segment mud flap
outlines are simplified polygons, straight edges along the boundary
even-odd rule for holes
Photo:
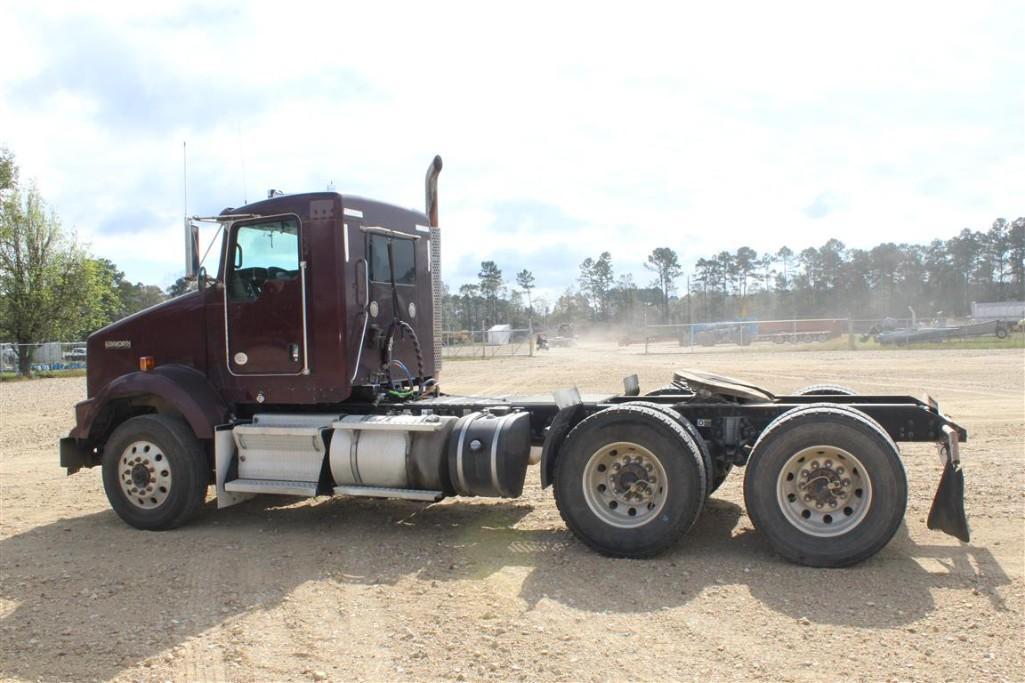
[[[969,530],[964,505],[964,476],[960,463],[957,444],[958,435],[949,427],[944,427],[947,439],[939,444],[940,456],[944,464],[944,469],[927,521],[927,527],[932,530],[939,530],[967,543],[970,539]]]

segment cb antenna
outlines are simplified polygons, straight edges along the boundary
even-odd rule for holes
[[[183,140],[183,213],[184,221],[188,224],[188,207],[187,184],[187,142]]]
[[[242,142],[241,129],[240,124],[237,124],[237,136],[240,160],[241,171],[242,175],[243,193],[244,197],[243,202],[243,206],[248,205],[245,159]]]

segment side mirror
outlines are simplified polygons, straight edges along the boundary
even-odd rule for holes
[[[199,226],[189,223],[186,219],[185,226],[186,268],[185,275],[186,279],[191,280],[196,279],[199,273],[200,265]]]

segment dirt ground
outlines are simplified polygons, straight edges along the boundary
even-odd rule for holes
[[[57,466],[57,441],[72,425],[72,405],[84,397],[84,379],[53,379],[0,385],[0,674],[6,680],[539,680],[984,680],[1025,680],[1023,647],[1025,520],[1025,355],[1020,351],[764,352],[639,355],[638,350],[586,345],[527,358],[450,362],[443,371],[443,386],[451,393],[525,393],[577,384],[582,390],[617,391],[623,375],[638,371],[644,389],[666,383],[673,368],[690,366],[739,376],[782,392],[817,381],[839,381],[865,392],[931,393],[970,433],[964,451],[971,545],[926,529],[925,519],[941,471],[932,445],[903,445],[910,490],[906,528],[875,558],[845,571],[802,568],[779,560],[751,525],[742,508],[742,473],[733,475],[710,502],[698,523],[676,548],[651,561],[613,560],[589,552],[569,534],[532,467],[523,499],[503,501],[449,499],[438,504],[323,498],[302,502],[264,497],[220,512],[210,508],[188,527],[161,533],[139,532],[124,525],[107,506],[98,469],[67,477]]]

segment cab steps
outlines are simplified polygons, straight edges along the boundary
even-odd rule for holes
[[[275,480],[240,478],[224,483],[224,489],[229,492],[236,493],[261,493],[312,497],[316,495],[318,486],[317,482],[285,480]]]
[[[406,489],[383,487],[344,485],[334,487],[334,494],[339,495],[378,498],[394,498],[432,502],[440,501],[445,496],[442,491]]]

